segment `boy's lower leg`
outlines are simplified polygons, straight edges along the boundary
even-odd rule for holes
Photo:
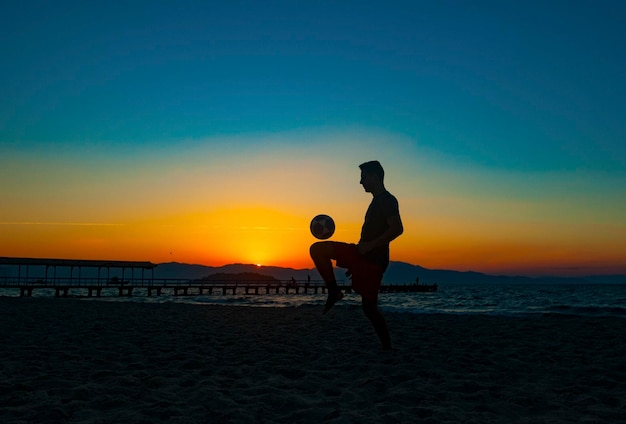
[[[323,312],[324,315],[333,307],[335,303],[343,298],[343,294],[337,285],[333,270],[332,259],[334,255],[332,245],[330,242],[319,242],[312,245],[310,249],[311,257],[327,288],[328,292],[328,297]]]
[[[377,302],[363,299],[362,304],[365,315],[370,320],[381,342],[383,350],[391,350],[391,340],[386,320],[378,308]]]
[[[335,303],[342,299],[344,296],[342,292],[342,291],[337,288],[334,289],[334,290],[329,287],[328,290],[328,296],[322,313],[323,315],[327,313],[333,307]]]

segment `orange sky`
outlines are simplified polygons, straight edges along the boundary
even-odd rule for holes
[[[403,137],[380,133],[365,137],[362,131],[321,134],[286,134],[253,146],[240,139],[230,139],[187,142],[184,149],[154,151],[145,157],[128,157],[126,152],[81,151],[56,157],[54,152],[18,155],[0,171],[3,178],[14,182],[3,187],[4,200],[0,218],[0,256],[90,259],[147,260],[157,263],[173,261],[214,265],[240,262],[300,268],[312,268],[307,247],[315,240],[308,231],[310,219],[320,212],[334,217],[338,229],[332,239],[357,242],[362,220],[371,196],[360,187],[358,163],[377,157],[387,169],[386,187],[398,197],[406,232],[392,244],[392,259],[432,268],[533,275],[566,275],[626,272],[626,235],[624,213],[626,201],[608,188],[601,178],[592,181],[585,175],[538,174],[476,168],[463,168],[412,148]],[[310,147],[290,147],[288,140],[295,136],[313,139]],[[239,144],[237,151],[219,150],[219,146]],[[328,159],[325,152],[334,147],[336,153]],[[388,142],[381,147],[375,139],[383,137]],[[361,153],[352,154],[358,141]]]
[[[496,7],[481,7],[471,2],[294,2],[191,2],[151,2],[149,8],[118,2],[84,2],[61,7],[55,2],[5,2],[2,7],[0,49],[0,256],[135,260],[220,265],[236,262],[311,268],[309,220],[320,212],[334,217],[338,229],[333,239],[356,242],[370,197],[359,185],[359,164],[376,158],[386,167],[386,187],[398,198],[406,232],[391,246],[392,259],[431,268],[534,275],[626,274],[626,55],[626,29],[621,6],[588,2],[544,3],[504,2]]]

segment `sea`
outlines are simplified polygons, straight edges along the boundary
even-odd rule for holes
[[[437,292],[423,293],[380,293],[379,304],[382,311],[416,314],[449,314],[515,316],[529,317],[550,314],[572,315],[594,317],[613,317],[626,318],[626,284],[527,284],[492,283],[488,284],[439,284]],[[171,293],[164,291],[161,296],[148,296],[139,289],[132,297],[116,297],[117,290],[113,289],[108,293],[105,288],[101,297],[84,298],[84,293],[68,294],[89,301],[103,301],[157,303],[185,303],[203,305],[229,305],[255,307],[295,308],[305,305],[323,306],[326,298],[324,294],[246,294],[242,292],[223,294],[219,293],[185,296],[175,296]],[[360,295],[350,292],[339,304],[360,306]],[[54,297],[54,290],[39,289],[33,292],[33,297]],[[18,297],[20,291],[9,289],[0,289],[0,296]]]

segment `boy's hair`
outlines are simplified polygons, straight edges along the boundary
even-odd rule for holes
[[[370,174],[375,174],[379,176],[382,182],[384,179],[384,171],[382,166],[379,161],[370,161],[368,162],[363,163],[358,167],[364,172]]]

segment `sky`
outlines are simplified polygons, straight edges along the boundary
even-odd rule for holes
[[[557,275],[626,274],[626,26],[626,3],[619,1],[227,1],[23,1],[2,5],[0,20],[0,256],[46,258],[172,261],[218,266],[232,262],[303,268],[314,267],[307,250],[315,240],[308,230],[310,219],[321,212],[334,218],[337,228],[332,240],[356,242],[371,195],[359,185],[359,163],[376,159],[386,168],[385,187],[398,198],[405,233],[391,244],[391,259],[431,268],[513,275]]]

